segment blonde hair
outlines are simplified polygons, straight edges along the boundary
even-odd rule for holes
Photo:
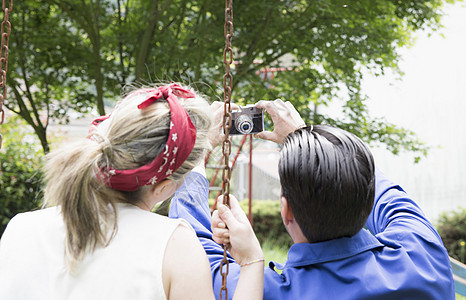
[[[164,149],[168,137],[170,122],[170,111],[168,103],[164,100],[160,100],[141,110],[136,107],[147,98],[147,93],[142,89],[131,93],[117,104],[110,117],[99,125],[90,135],[90,139],[85,139],[52,152],[46,156],[45,174],[46,186],[44,197],[44,206],[60,206],[66,229],[65,255],[71,267],[77,262],[81,261],[88,251],[92,252],[97,246],[107,246],[117,231],[117,211],[115,207],[116,202],[137,203],[149,189],[145,185],[134,192],[123,192],[111,189],[99,180],[96,171],[107,166],[121,170],[138,168],[154,160]],[[198,93],[194,99],[177,98],[188,113],[197,131],[195,145],[185,162],[167,178],[176,182],[181,181],[204,156],[205,151],[209,149],[208,132],[212,124],[209,104]]]

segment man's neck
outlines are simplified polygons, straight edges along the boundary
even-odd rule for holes
[[[294,220],[289,222],[288,226],[285,226],[294,243],[307,243],[309,242],[305,236],[304,235],[301,229],[297,223]]]

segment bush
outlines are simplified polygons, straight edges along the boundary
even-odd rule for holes
[[[438,224],[437,229],[450,256],[462,262],[462,263],[466,263],[466,209],[463,208],[456,211],[448,212],[441,215]]]
[[[280,210],[280,202],[271,200],[265,201],[261,200],[259,201],[253,201],[252,205],[253,225],[254,230],[259,241],[263,244],[266,242],[272,247],[276,246],[288,249],[294,243],[286,230],[286,229],[282,221]],[[246,213],[248,212],[248,200],[243,200],[241,205]]]
[[[9,117],[7,123],[2,125],[1,130],[3,137],[3,144],[0,153],[0,236],[2,235],[10,219],[18,213],[35,209],[39,207],[39,203],[41,198],[41,173],[40,168],[43,155],[40,144],[25,123],[14,117]]]

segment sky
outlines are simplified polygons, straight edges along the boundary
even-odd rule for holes
[[[422,159],[420,163],[414,165],[412,156],[408,153],[396,156],[383,149],[373,149],[377,165],[391,179],[402,186],[419,204],[429,218],[435,222],[441,212],[454,210],[460,207],[466,208],[466,147],[466,7],[464,2],[446,6],[443,22],[444,28],[429,37],[426,33],[418,34],[414,46],[402,50],[402,60],[399,65],[404,74],[400,81],[392,74],[376,77],[367,76],[363,83],[363,89],[370,96],[369,109],[372,115],[386,118],[390,122],[414,131],[418,137],[432,147],[427,157]]]

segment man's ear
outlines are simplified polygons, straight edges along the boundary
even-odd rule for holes
[[[289,225],[290,221],[294,220],[294,216],[293,214],[290,206],[287,199],[283,196],[280,198],[281,204],[281,214],[283,222],[285,225]]]

